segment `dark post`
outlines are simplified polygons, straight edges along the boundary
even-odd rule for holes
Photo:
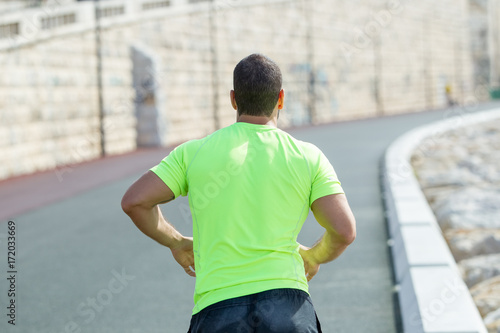
[[[99,138],[101,157],[103,157],[106,155],[105,142],[104,117],[103,93],[102,72],[102,54],[101,49],[102,45],[101,38],[100,11],[99,0],[94,0],[95,22],[95,45],[97,66],[96,67],[96,75],[98,94],[98,100],[99,122]]]
[[[457,91],[456,100],[457,104],[462,105],[464,104],[464,70],[462,64],[462,44],[460,40],[456,37],[455,48],[454,52],[455,54],[455,66],[456,86],[455,90]]]
[[[424,83],[424,88],[426,104],[426,109],[431,109],[433,106],[433,98],[432,69],[432,51],[430,46],[431,44],[430,37],[431,39],[430,28],[430,24],[428,19],[423,21],[423,51]]]
[[[211,0],[209,6],[210,4],[209,13],[209,31],[210,45],[212,77],[213,101],[213,111],[214,125],[216,130],[220,128],[220,122],[218,110],[219,108],[219,95],[218,91],[219,81],[218,75],[217,42],[216,7],[215,0]]]
[[[310,123],[315,123],[317,119],[316,108],[316,77],[314,61],[314,28],[314,24],[313,11],[315,7],[314,4],[314,0],[304,1],[304,10],[307,20],[306,42],[307,56],[307,62],[309,66],[309,75],[307,84],[308,86],[308,110],[310,121]],[[308,8],[308,3],[310,5]]]
[[[376,104],[377,112],[377,116],[384,116],[384,107],[383,100],[381,92],[382,72],[383,69],[382,64],[381,38],[379,34],[377,37],[373,39],[372,46],[373,44],[374,66],[374,92]]]

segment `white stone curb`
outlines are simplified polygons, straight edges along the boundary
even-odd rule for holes
[[[382,171],[382,183],[394,270],[394,276],[396,281],[403,329],[405,333],[487,333],[484,323],[462,278],[452,255],[442,235],[441,230],[421,190],[410,164],[410,158],[416,149],[425,149],[426,140],[431,140],[438,135],[444,135],[448,130],[500,118],[500,108],[479,113],[456,116],[445,120],[411,130],[394,141],[386,151]]]

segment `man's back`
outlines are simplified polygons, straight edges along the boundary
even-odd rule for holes
[[[308,214],[310,205],[317,197],[333,193],[343,193],[334,171],[318,149],[312,145],[294,139],[286,133],[274,127],[238,122],[203,139],[189,142],[178,147],[158,166],[152,169],[172,190],[176,196],[188,194],[193,220],[194,251],[197,275],[194,314],[211,304],[227,299],[278,288],[292,288],[308,291],[304,270],[304,265],[298,251],[297,236]],[[321,185],[313,188],[312,184],[317,177],[323,177]]]
[[[189,333],[253,332],[320,333],[321,328],[308,292],[308,282],[317,274],[320,265],[336,259],[355,239],[355,220],[333,168],[326,157],[314,146],[294,139],[277,128],[279,114],[284,106],[284,94],[281,72],[277,64],[263,55],[253,54],[240,61],[234,71],[234,90],[230,91],[231,104],[237,112],[237,122],[203,139],[191,141],[176,148],[157,166],[148,171],[129,188],[122,199],[122,208],[143,233],[170,249],[174,258],[189,276],[196,277],[193,313]],[[158,206],[188,193],[193,219],[193,237],[183,236],[164,218]],[[297,243],[297,237],[310,207],[325,232],[319,241],[310,248]]]

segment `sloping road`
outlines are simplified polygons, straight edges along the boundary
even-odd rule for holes
[[[133,333],[186,332],[189,324],[194,283],[171,258],[169,250],[161,247],[141,234],[120,209],[120,199],[127,187],[146,169],[161,159],[166,151],[149,151],[72,167],[74,172],[65,173],[64,179],[51,172],[0,183],[0,201],[11,204],[1,206],[0,239],[0,284],[1,332],[35,332],[39,333],[86,332],[129,332]],[[390,262],[387,247],[387,239],[379,181],[379,162],[385,148],[399,135],[416,126],[457,114],[448,110],[442,110],[290,130],[296,138],[312,142],[322,149],[335,167],[358,222],[358,236],[354,244],[335,262],[322,266],[320,272],[310,284],[310,291],[325,332],[396,333]],[[8,284],[6,278],[6,238],[8,218],[16,222],[16,326],[7,324]],[[163,206],[164,213],[182,233],[190,234],[191,224],[187,201],[183,198]],[[300,242],[310,246],[323,232],[310,215],[299,237]],[[37,208],[25,213],[19,213],[19,202],[28,207]],[[475,112],[492,106],[488,105],[475,108]],[[84,186],[93,183],[105,185]]]

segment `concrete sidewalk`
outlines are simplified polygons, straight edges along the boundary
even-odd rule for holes
[[[0,181],[0,221],[4,220],[73,196],[77,194],[124,178],[128,176],[148,169],[169,153],[170,148],[159,148],[157,149],[141,149],[131,153],[99,159],[78,164],[61,166],[55,169]]]
[[[0,246],[4,252],[7,217],[17,223],[18,306],[16,327],[9,326],[5,317],[0,323],[0,332],[11,332],[83,332],[187,332],[192,305],[194,279],[187,276],[172,258],[169,251],[142,235],[120,209],[120,199],[127,187],[149,167],[159,162],[169,151],[165,149],[145,151],[74,166],[73,171],[64,173],[62,182],[54,171],[7,181],[0,183],[1,211]],[[345,254],[331,264],[323,265],[319,273],[310,284],[310,291],[325,332],[390,333],[397,331],[392,292],[393,288],[379,178],[379,160],[388,144],[402,133],[416,126],[446,117],[450,112],[445,110],[295,129],[290,131],[296,138],[312,142],[322,149],[335,167],[358,222],[358,238]],[[180,198],[162,207],[166,216],[182,233],[191,234],[191,221],[186,198]],[[299,237],[300,242],[311,246],[323,231],[310,214]],[[0,295],[7,295],[7,282],[0,282]],[[1,255],[0,266],[5,273],[6,257]],[[1,296],[0,304],[5,310],[7,297]]]

